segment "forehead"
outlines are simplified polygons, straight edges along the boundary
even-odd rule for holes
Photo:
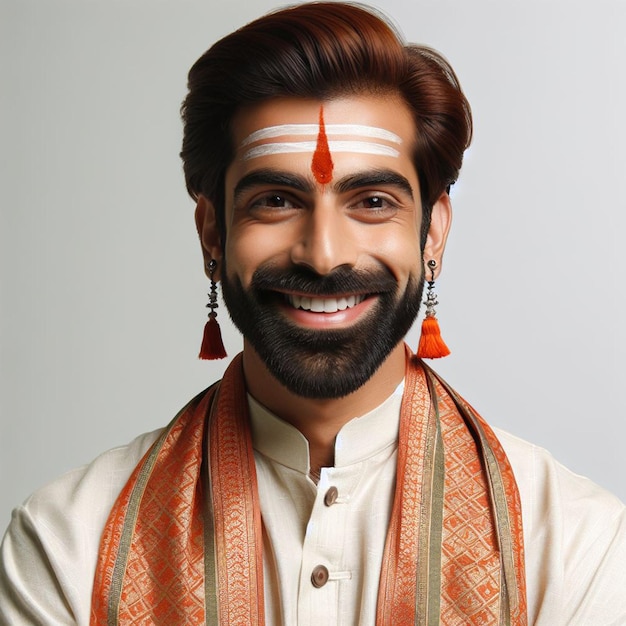
[[[290,137],[290,124],[294,129],[294,136],[303,130],[295,131],[297,125],[301,128],[312,127],[317,133],[320,117],[320,108],[323,112],[324,123],[333,127],[346,129],[340,134],[346,137],[354,136],[372,137],[390,135],[399,139],[390,143],[399,143],[404,151],[411,153],[415,140],[415,127],[409,108],[399,96],[358,95],[341,97],[323,101],[310,99],[290,98],[273,99],[259,104],[242,108],[235,116],[231,127],[237,159],[247,154],[250,142],[267,130],[279,127],[284,130],[278,136]],[[274,142],[278,140],[270,135],[265,141]]]

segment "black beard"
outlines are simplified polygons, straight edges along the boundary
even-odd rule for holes
[[[263,265],[254,272],[249,290],[245,290],[238,277],[229,279],[225,263],[222,269],[222,287],[224,299],[233,322],[254,348],[273,376],[296,395],[316,399],[340,398],[355,391],[368,381],[411,327],[418,313],[424,284],[423,276],[418,280],[411,278],[404,293],[399,295],[398,285],[389,271],[383,268],[367,271],[341,266],[324,277],[300,265],[285,270]],[[348,328],[325,330],[315,330],[300,327],[289,321],[278,309],[279,303],[285,302],[285,296],[278,291],[284,291],[327,296],[353,294],[369,294],[378,296],[378,301],[364,319]]]

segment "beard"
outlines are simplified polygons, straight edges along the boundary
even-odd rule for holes
[[[425,278],[410,278],[404,293],[400,294],[397,282],[389,271],[384,268],[373,270],[358,270],[345,266],[340,266],[330,274],[322,276],[302,266],[280,269],[268,265],[259,267],[253,274],[250,286],[246,291],[237,276],[230,278],[224,263],[222,274],[222,287],[223,297],[233,323],[251,344],[274,377],[296,395],[314,399],[340,398],[355,391],[367,382],[409,330],[418,314]],[[360,321],[346,328],[321,330],[300,327],[286,317],[280,309],[287,301],[283,291],[328,297],[361,294],[376,296],[378,300]]]

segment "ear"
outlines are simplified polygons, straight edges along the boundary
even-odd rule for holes
[[[447,192],[444,192],[434,204],[432,210],[430,225],[424,248],[423,258],[425,264],[433,258],[437,264],[434,274],[436,278],[440,273],[443,255],[452,219],[452,210],[450,198]]]
[[[219,281],[221,270],[221,264],[219,263],[223,256],[223,249],[220,235],[216,220],[216,211],[213,203],[204,196],[200,195],[197,202],[195,213],[196,228],[199,236],[205,265],[205,271],[208,275],[207,265],[213,259],[219,262],[214,274],[214,280]]]

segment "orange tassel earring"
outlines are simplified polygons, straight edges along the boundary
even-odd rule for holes
[[[418,358],[437,358],[444,357],[450,354],[450,350],[442,339],[438,322],[435,316],[435,308],[438,304],[437,297],[434,291],[434,271],[437,266],[436,260],[430,259],[427,264],[431,272],[431,279],[427,281],[428,283],[426,299],[424,303],[426,306],[425,319],[423,320],[420,339],[417,354]]]
[[[207,265],[209,273],[210,283],[209,303],[205,306],[210,309],[208,316],[208,320],[205,325],[203,339],[199,355],[199,359],[210,360],[214,360],[223,358],[227,356],[222,340],[220,328],[216,318],[217,316],[216,310],[219,305],[217,301],[217,285],[213,278],[213,275],[217,267],[217,261],[213,258]]]

